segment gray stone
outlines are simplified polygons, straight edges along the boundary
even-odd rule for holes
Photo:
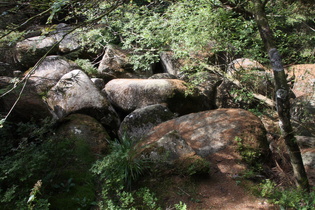
[[[159,104],[155,104],[157,105],[151,105],[143,108],[137,109],[125,117],[120,126],[119,131],[119,135],[121,139],[125,134],[127,136],[135,142],[139,141],[144,136],[155,126],[163,122],[171,119],[174,118],[174,114],[166,107]]]
[[[93,117],[98,120],[104,125],[114,129],[118,129],[120,121],[116,112],[111,105],[104,95],[99,91],[89,78],[83,71],[79,70],[73,70],[62,77],[58,82],[48,93],[47,99],[47,103],[54,112],[57,118],[61,119],[71,113],[78,112],[87,114]]]

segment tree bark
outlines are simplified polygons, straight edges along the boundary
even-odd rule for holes
[[[286,77],[282,63],[280,54],[277,49],[275,45],[273,34],[268,22],[265,11],[265,6],[267,1],[256,0],[252,0],[253,5],[254,17],[258,27],[260,34],[262,40],[269,55],[274,75],[276,91],[276,106],[279,117],[279,122],[283,137],[289,153],[290,159],[293,169],[295,181],[297,187],[309,191],[310,189],[309,184],[305,170],[300,150],[295,137],[290,120],[290,111],[289,88],[287,82]]]

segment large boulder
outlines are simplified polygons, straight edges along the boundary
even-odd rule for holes
[[[28,80],[24,88],[22,89],[24,83],[19,84],[20,88],[16,88],[2,99],[3,103],[3,110],[7,113],[18,99],[18,101],[13,110],[13,114],[18,118],[23,119],[28,119],[33,118],[36,120],[43,119],[47,117],[53,117],[54,115],[45,101],[48,92],[59,80],[63,75],[69,72],[77,67],[75,63],[64,58],[60,56],[49,56],[44,59],[42,63],[33,70],[33,72],[26,72],[26,74],[30,73],[31,75]],[[11,85],[15,84],[12,77]],[[20,90],[23,90],[23,91],[20,97]]]
[[[173,113],[166,107],[162,105],[158,104],[154,105],[151,105],[143,108],[137,109],[125,117],[120,126],[119,130],[119,134],[121,138],[125,135],[127,136],[135,142],[139,141],[142,137],[146,135],[153,127],[163,122],[171,119],[175,117]]]
[[[185,115],[177,118],[160,124],[152,129],[150,133],[145,137],[141,145],[147,145],[156,142],[171,131],[177,131],[178,133],[196,153],[202,157],[206,157],[223,149],[230,145],[237,145],[238,143],[236,139],[241,140],[243,145],[250,147],[258,153],[265,154],[268,150],[268,143],[266,139],[266,131],[260,119],[250,112],[240,109],[219,109],[215,110],[207,111]]]
[[[0,77],[0,88],[4,90],[5,95],[0,98],[1,112],[6,114],[14,107],[10,116],[20,121],[23,120],[28,120],[32,118],[35,120],[43,119],[47,117],[53,117],[47,105],[42,98],[42,96],[38,94],[36,90],[34,85],[30,81],[26,84],[24,88],[23,87],[24,83],[20,84],[16,83],[19,81],[15,78],[9,77]],[[13,88],[16,84],[17,88]]]
[[[134,71],[132,63],[130,61],[131,52],[128,50],[124,50],[117,46],[113,45],[107,45],[106,48],[105,52],[101,61],[98,68],[98,72],[101,74],[108,74],[112,75],[116,78],[147,78],[152,75],[152,71],[140,71],[136,72]]]
[[[315,64],[300,64],[298,65],[293,65],[288,68],[287,67],[287,72],[289,79],[293,82],[293,86],[292,90],[297,98],[303,95],[312,96],[315,100]]]
[[[28,68],[34,66],[37,61],[49,51],[49,54],[54,54],[58,51],[58,46],[54,44],[58,41],[52,37],[38,36],[34,37],[29,38],[17,43],[15,47],[16,54],[15,56],[18,63],[26,68]]]
[[[228,76],[239,81],[241,86],[245,87],[249,91],[273,98],[275,87],[274,89],[274,85],[273,76],[271,72],[266,69],[263,65],[254,60],[249,59],[245,58],[241,58],[235,60],[230,63],[227,70]]]
[[[73,70],[63,76],[53,88],[48,92],[47,97],[47,102],[49,106],[54,112],[57,118],[61,119],[71,113],[78,112],[87,114],[95,118],[100,121],[103,125],[107,126],[113,129],[118,129],[120,122],[117,114],[111,105],[106,98],[97,88],[86,74],[80,70]]]
[[[184,175],[204,174],[208,174],[210,170],[210,163],[205,159],[196,154],[196,153],[187,143],[180,135],[177,131],[171,131],[158,140],[151,144],[143,150],[140,150],[142,155],[150,159],[155,163],[151,168],[157,168],[160,173],[174,173]]]
[[[99,155],[107,152],[110,139],[109,135],[106,131],[104,127],[96,120],[88,115],[78,114],[71,114],[65,118],[61,123],[60,121],[56,134],[59,136],[61,136],[66,139],[68,138],[81,139],[85,141],[90,147],[94,155]]]
[[[254,70],[265,71],[266,69],[263,65],[256,61],[251,59],[245,58],[234,59],[230,64],[229,62],[228,68],[228,72],[229,74],[233,74],[238,71],[244,71],[242,70],[250,71]]]
[[[174,79],[115,79],[106,84],[104,91],[105,91],[112,104],[124,112],[129,113],[136,109],[155,104],[166,104],[169,109],[173,112],[175,112],[181,115],[189,113],[212,109],[214,106],[214,102],[208,102],[204,95],[197,93],[186,94],[188,89],[183,81]]]
[[[315,128],[314,130],[315,122],[315,64],[301,64],[290,66],[287,70],[289,78],[293,84],[292,90],[296,97],[294,100],[291,100],[291,117],[293,121],[293,125],[297,134],[307,136],[315,136]]]
[[[50,36],[48,37],[53,37],[56,41],[60,42],[58,45],[58,51],[64,54],[65,54],[79,50],[83,46],[81,46],[79,38],[79,34],[75,32],[70,32],[73,31],[73,27],[69,26],[68,25],[64,23],[61,23],[56,26],[56,30],[52,32]]]
[[[74,62],[67,59],[61,56],[53,55],[49,56],[47,56],[40,65],[35,68],[31,74],[29,80],[33,85],[37,91],[37,93],[41,95],[45,95],[50,89],[52,87],[56,84],[63,75],[75,69],[76,69],[80,68]]]

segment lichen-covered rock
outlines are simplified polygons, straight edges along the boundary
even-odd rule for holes
[[[151,105],[143,108],[137,109],[125,117],[120,126],[119,131],[119,135],[121,139],[124,135],[129,137],[131,139],[136,142],[138,141],[144,136],[155,126],[163,122],[171,119],[175,117],[175,115],[166,107],[159,104],[155,104],[157,105]]]
[[[273,98],[275,88],[274,87],[273,74],[269,71],[265,71],[268,70],[264,66],[257,62],[257,61],[245,58],[241,58],[235,60],[229,64],[228,70],[228,74],[231,78],[239,81],[241,85],[249,91]]]
[[[71,114],[64,119],[60,124],[56,133],[59,136],[61,136],[66,139],[69,138],[81,139],[87,142],[90,146],[93,154],[97,155],[107,152],[110,138],[104,127],[96,120],[88,115],[78,114]]]
[[[291,100],[291,118],[293,119],[292,123],[294,127],[297,134],[307,136],[315,136],[315,127],[314,129],[315,123],[315,64],[301,64],[297,65],[290,66],[287,70],[289,79],[293,84],[292,90],[296,97],[294,100]]]
[[[145,140],[141,143],[146,145],[157,141],[171,131],[176,130],[182,138],[186,141],[188,145],[194,149],[198,155],[204,157],[217,152],[223,149],[229,145],[236,144],[236,137],[242,139],[243,143],[263,153],[268,152],[268,143],[266,139],[266,134],[265,129],[260,119],[248,111],[240,109],[219,109],[215,110],[207,111],[196,113],[188,114],[160,124],[152,129],[150,133],[144,138]]]
[[[183,81],[179,80],[169,79],[115,79],[106,84],[104,91],[105,91],[113,105],[117,107],[127,113],[129,113],[135,109],[144,107],[149,105],[158,104],[166,104],[169,109],[173,112],[179,113],[181,115],[189,113],[201,111],[206,110],[213,108],[213,103],[204,103],[205,100],[207,100],[204,95],[196,93],[186,95],[188,89]]]
[[[47,97],[47,102],[49,106],[54,112],[59,119],[64,117],[71,113],[78,112],[87,114],[99,120],[102,124],[114,129],[118,129],[120,122],[117,114],[111,105],[106,98],[95,86],[90,79],[85,73],[80,70],[73,70],[63,76],[53,88],[48,92]]]
[[[75,63],[64,58],[60,56],[47,56],[39,66],[34,69],[31,75],[27,81],[26,85],[20,98],[19,97],[21,89],[23,84],[19,84],[21,88],[18,88],[11,92],[3,98],[4,110],[6,112],[11,109],[16,100],[19,98],[18,102],[13,110],[13,114],[22,119],[43,119],[47,117],[52,117],[54,116],[49,107],[45,101],[46,96],[47,98],[47,93],[59,80],[63,75],[78,67]],[[26,72],[27,75],[30,72]]]

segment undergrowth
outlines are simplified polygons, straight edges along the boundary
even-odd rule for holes
[[[315,188],[309,193],[306,192],[302,190],[296,189],[286,188],[288,189],[282,189],[276,185],[277,184],[267,178],[266,180],[257,186],[256,187],[255,191],[257,195],[268,199],[270,203],[271,203],[275,204],[279,206],[281,210],[284,209],[290,209],[307,210],[311,210],[315,209]]]

